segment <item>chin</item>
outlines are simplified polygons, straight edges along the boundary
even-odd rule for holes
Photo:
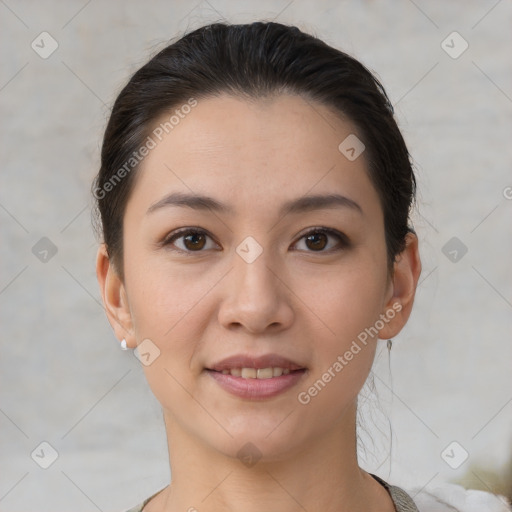
[[[284,460],[290,457],[297,451],[303,449],[308,437],[305,432],[300,432],[304,427],[300,428],[294,421],[282,421],[287,415],[280,413],[278,421],[273,417],[262,418],[258,415],[246,415],[227,425],[228,435],[223,429],[221,434],[217,432],[214,437],[206,434],[205,442],[213,448],[227,457],[239,459],[245,465],[249,467],[257,461],[268,462]]]

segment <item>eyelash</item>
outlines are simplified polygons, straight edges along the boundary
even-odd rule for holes
[[[306,232],[298,239],[296,243],[309,236],[309,235],[321,233],[338,238],[339,247],[335,247],[327,250],[313,251],[305,251],[314,254],[331,253],[348,248],[350,244],[348,237],[343,233],[331,228],[321,227],[315,227]],[[172,233],[162,241],[161,245],[167,247],[173,251],[184,253],[188,256],[192,256],[195,253],[206,252],[203,250],[194,251],[177,248],[171,248],[172,243],[178,239],[182,238],[186,235],[191,234],[201,234],[213,239],[208,232],[200,228],[191,228],[189,227],[180,229]]]

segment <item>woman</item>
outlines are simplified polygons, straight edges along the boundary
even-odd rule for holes
[[[359,468],[356,450],[356,399],[371,369],[378,339],[393,339],[409,319],[421,267],[417,237],[408,222],[416,184],[406,146],[394,119],[391,105],[382,86],[360,62],[291,26],[259,22],[246,25],[214,24],[197,29],[164,49],[133,75],[116,100],[104,137],[100,170],[94,185],[104,239],[97,254],[97,274],[108,319],[123,347],[135,349],[152,390],[162,406],[167,434],[172,483],[129,512],[221,511],[348,511],[385,512],[418,510],[410,494]]]

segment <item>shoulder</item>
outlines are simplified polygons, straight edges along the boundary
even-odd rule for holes
[[[135,506],[125,510],[119,512],[142,512],[147,503],[160,492],[160,491],[147,498],[142,502]]]
[[[379,479],[390,491],[398,510],[407,510],[405,503],[410,496],[419,512],[512,512],[512,507],[508,501],[504,496],[494,494],[478,490],[468,490],[459,485],[453,484],[444,484],[431,490],[418,490],[412,489],[406,493],[399,487],[391,485],[381,479]],[[142,512],[144,507],[155,494],[134,507],[120,512]]]
[[[142,510],[146,503],[146,499],[145,501],[129,509],[127,509],[120,512],[142,512]]]
[[[488,492],[478,490],[466,489],[460,485],[447,483],[443,484],[431,489],[413,488],[406,491],[402,488],[391,484],[374,474],[370,473],[374,478],[387,488],[393,499],[397,512],[493,512],[512,512],[512,506],[506,497]]]
[[[435,488],[427,490],[410,490],[409,493],[413,498],[419,512],[512,512],[512,507],[508,501],[504,496],[494,494],[478,490],[466,489],[460,485],[452,484],[444,484]]]

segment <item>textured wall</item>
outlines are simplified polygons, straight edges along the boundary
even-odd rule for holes
[[[424,268],[412,318],[393,345],[390,374],[385,346],[379,348],[375,371],[378,398],[371,394],[363,413],[367,434],[361,433],[368,453],[361,454],[364,467],[409,489],[471,478],[474,486],[494,488],[491,473],[503,474],[512,457],[512,393],[510,385],[512,286],[510,259],[512,251],[512,155],[511,132],[512,88],[510,59],[512,4],[508,1],[290,1],[234,2],[211,0],[195,3],[180,1],[0,1],[0,87],[2,172],[0,191],[1,259],[0,288],[1,327],[0,380],[0,511],[114,511],[132,505],[169,483],[165,435],[159,405],[147,386],[140,365],[131,351],[120,351],[102,309],[94,269],[97,244],[91,228],[89,187],[99,163],[99,147],[110,104],[130,74],[168,39],[207,22],[226,19],[235,23],[267,18],[295,24],[359,58],[379,75],[388,91],[418,169],[419,197],[414,223],[420,236]],[[390,436],[386,416],[392,425],[393,453],[389,460]]]

